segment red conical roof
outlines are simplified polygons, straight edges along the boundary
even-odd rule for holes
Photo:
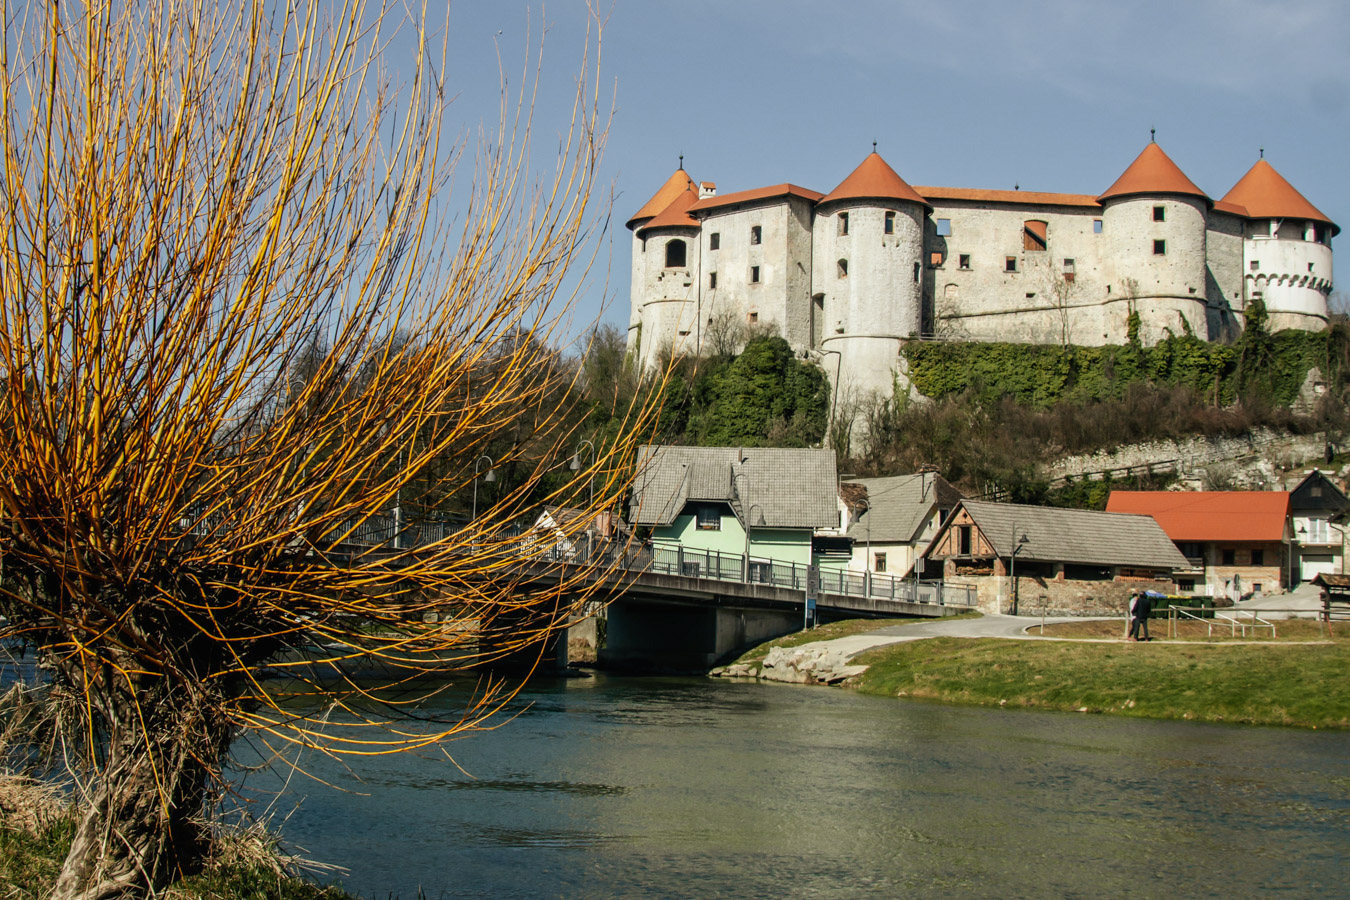
[[[686,190],[692,188],[696,189],[694,182],[684,169],[680,168],[670,176],[667,180],[648,202],[641,207],[638,212],[631,217],[626,224],[631,229],[641,220],[654,217],[666,209],[676,197]]]
[[[1109,198],[1133,195],[1183,194],[1201,197],[1208,202],[1210,198],[1192,182],[1155,142],[1150,142],[1119,178],[1097,200],[1103,201]]]
[[[917,203],[927,207],[931,205],[896,173],[879,154],[873,150],[853,172],[831,192],[818,202],[820,206],[833,201],[855,199],[889,199]]]
[[[688,213],[689,208],[699,200],[698,192],[692,187],[681,193],[659,214],[637,228],[636,233],[640,234],[650,229],[665,228],[690,228],[697,229],[701,227],[700,223]]]
[[[1339,231],[1333,222],[1305,198],[1262,157],[1255,164],[1223,198],[1222,202],[1235,204],[1244,207],[1249,218],[1286,218],[1312,220],[1328,224]]]

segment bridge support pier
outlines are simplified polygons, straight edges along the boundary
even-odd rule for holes
[[[770,639],[794,632],[802,627],[801,609],[756,609],[649,603],[624,598],[610,605],[605,646],[598,654],[598,663],[604,667],[638,669],[672,669],[682,671],[704,671],[736,652]]]

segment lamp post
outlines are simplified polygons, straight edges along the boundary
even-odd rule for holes
[[[871,590],[872,553],[870,539],[870,516],[868,516],[865,526],[866,538],[866,551],[864,563],[864,596],[870,596]],[[870,512],[870,502],[865,497],[856,501],[864,506],[864,515]]]
[[[751,570],[750,551],[750,531],[752,520],[752,513],[755,508],[760,508],[760,524],[764,522],[762,511],[762,507],[756,503],[750,505],[746,511],[745,519],[744,558],[745,562],[744,579],[747,582],[751,581],[750,574]]]
[[[570,462],[569,467],[572,472],[576,472],[580,470],[582,466],[580,455],[583,447],[590,446],[590,458],[593,463],[595,455],[595,448],[594,443],[588,439],[580,442]],[[594,487],[593,474],[588,476],[589,492],[588,507],[593,504]]]
[[[475,461],[473,485],[473,497],[471,521],[476,521],[476,510],[478,477],[481,464],[485,459],[488,464],[488,470],[483,479],[489,483],[495,482],[496,479],[493,460],[488,455],[482,455]]]
[[[1013,615],[1018,615],[1018,586],[1015,574],[1015,563],[1017,555],[1030,540],[1024,532],[1020,538],[1016,539],[1010,555],[1010,577],[1012,581],[1012,596],[1011,611]],[[1017,534],[1015,525],[1013,528],[1013,535]]]

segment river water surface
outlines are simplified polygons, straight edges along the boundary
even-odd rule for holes
[[[1220,896],[1350,896],[1350,734],[1158,722],[1084,715],[948,707],[856,695],[844,690],[692,679],[597,677],[531,683],[520,695],[526,707],[512,722],[451,745],[460,770],[443,758],[381,757],[341,765],[310,755],[303,765],[340,791],[294,775],[274,809],[275,821],[288,843],[312,859],[345,866],[344,887],[365,897],[530,898],[742,897],[746,898]],[[253,774],[243,781],[247,792],[262,801],[276,782]]]

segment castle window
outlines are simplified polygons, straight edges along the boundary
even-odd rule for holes
[[[1005,272],[1017,272],[1017,258],[1014,256],[1007,256],[1005,259]]]
[[[1249,263],[1250,270],[1254,272],[1259,271],[1260,264],[1259,261],[1254,260]]]
[[[709,281],[708,286],[710,290],[716,289],[717,285],[717,274],[715,271],[709,273]]]
[[[1063,275],[1066,282],[1072,283],[1075,279],[1076,271],[1075,260],[1071,258],[1065,258],[1063,261]]]
[[[761,282],[760,267],[758,266],[752,266],[750,272],[750,283],[757,284]]]
[[[758,323],[758,312],[749,312],[747,315],[747,323],[752,325]]]
[[[846,278],[848,275],[848,260],[840,258],[837,262],[837,278]]]
[[[1309,262],[1307,265],[1309,273],[1313,273],[1314,269],[1314,263]]]
[[[936,235],[945,237],[951,235],[951,220],[946,218],[940,218],[936,220]]]
[[[959,269],[967,270],[971,268],[971,256],[968,254],[961,254],[959,257]]]
[[[716,250],[720,249],[720,233],[715,232],[710,234],[709,241],[709,250]]]
[[[1162,239],[1155,239],[1153,242],[1153,251],[1154,255],[1166,255],[1166,241]]]
[[[841,236],[847,236],[849,233],[849,213],[845,212],[838,213],[838,234]]]
[[[884,218],[884,233],[890,235],[894,233],[896,212],[892,211],[886,211]]]
[[[761,243],[762,235],[762,231],[761,226],[758,225],[752,226],[750,234],[750,241],[751,245],[758,245]]]
[[[1324,244],[1327,243],[1327,230],[1325,225],[1320,223],[1314,223],[1313,234],[1314,241]]]
[[[1100,219],[1093,219],[1093,234],[1101,234],[1103,231],[1103,221]]]
[[[930,254],[929,265],[933,268],[941,268],[945,261],[945,253],[942,251],[932,251]]]
[[[1024,224],[1024,250],[1036,252],[1046,250],[1047,244],[1047,222],[1039,220],[1026,220]]]
[[[1161,206],[1153,206],[1152,221],[1159,222],[1165,221],[1165,207]]]
[[[919,263],[915,262],[913,265],[913,281],[918,284],[920,280],[920,270],[921,268]]]
[[[683,240],[672,240],[667,242],[665,264],[666,268],[675,268],[686,266],[687,253],[686,245]]]

